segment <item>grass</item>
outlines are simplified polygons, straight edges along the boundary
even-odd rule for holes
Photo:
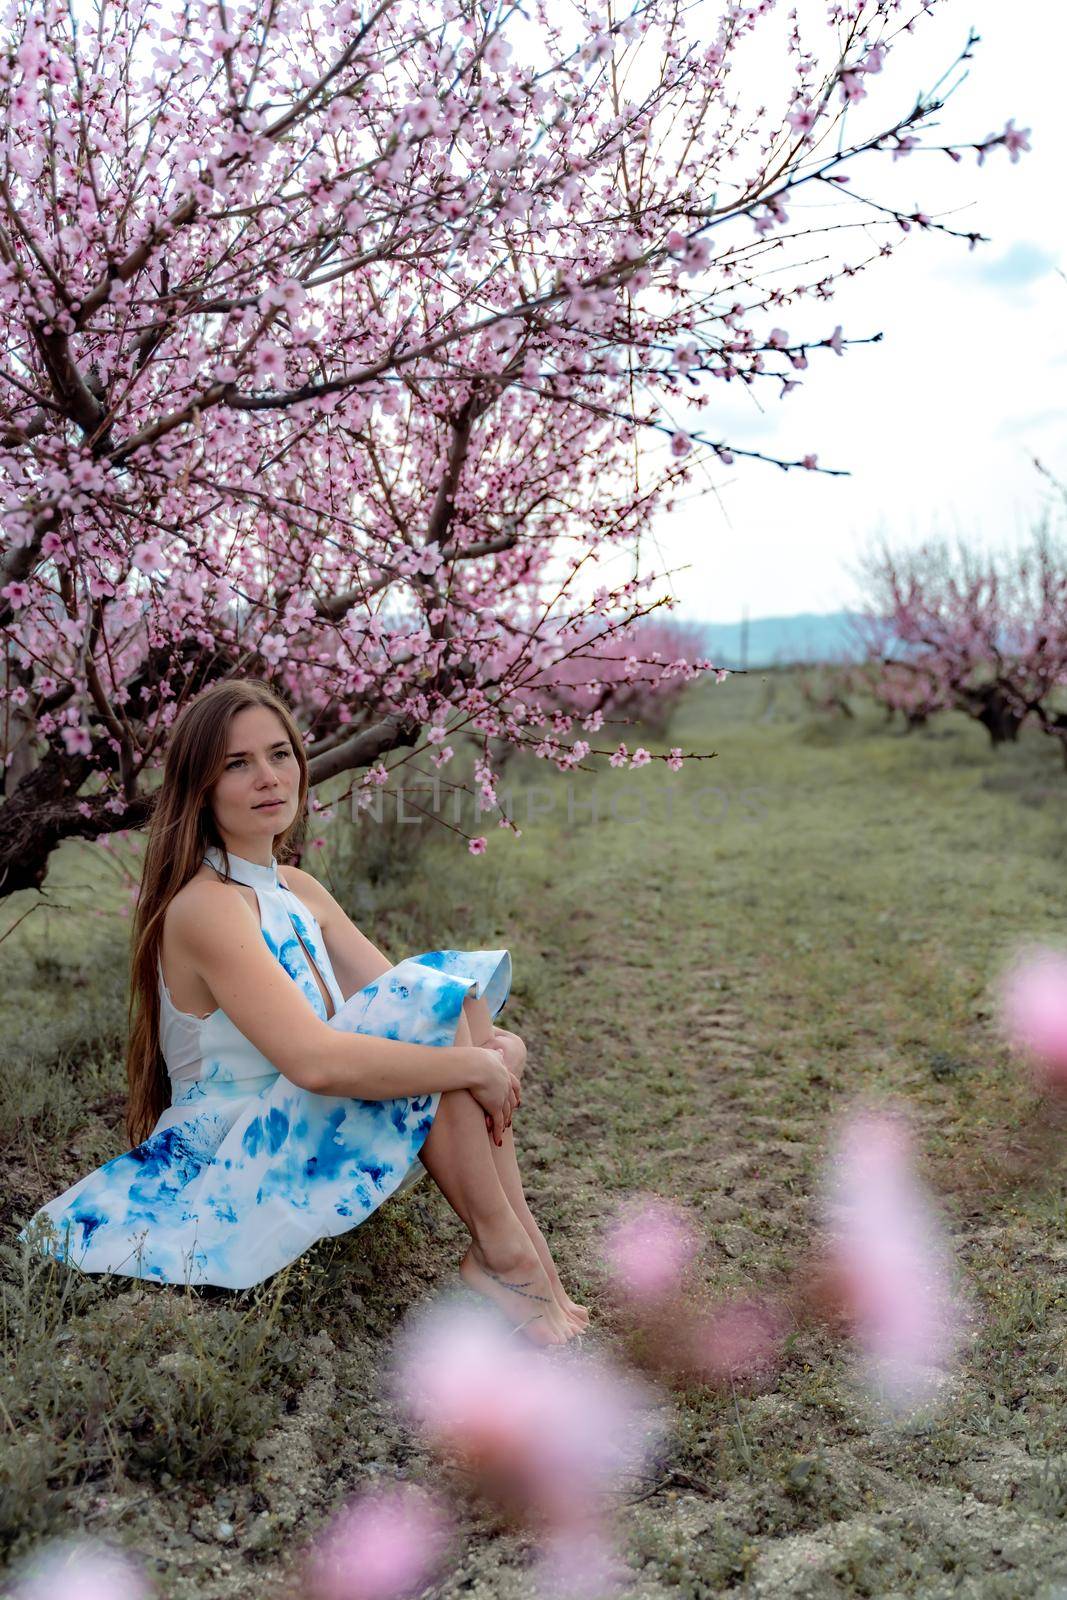
[[[396,876],[396,841],[358,831],[324,861],[362,928],[394,958],[433,946],[512,949],[516,980],[503,1020],[527,1038],[530,1065],[518,1134],[529,1195],[567,1279],[593,1307],[610,1345],[626,1343],[608,1314],[596,1237],[619,1196],[643,1188],[686,1201],[704,1226],[701,1277],[711,1289],[760,1288],[789,1268],[812,1234],[820,1168],[838,1112],[862,1094],[906,1102],[915,1119],[926,1177],[940,1196],[974,1308],[973,1334],[942,1411],[901,1432],[870,1414],[854,1385],[852,1354],[819,1330],[801,1330],[774,1381],[748,1393],[678,1392],[671,1449],[625,1514],[637,1596],[912,1596],[1051,1597],[1067,1576],[1062,1167],[1057,1128],[1034,1131],[1034,1095],[992,1030],[991,979],[1016,938],[1059,936],[1067,833],[1059,752],[1038,735],[993,753],[981,728],[951,715],[906,738],[871,712],[850,722],[812,718],[784,673],[694,687],[662,744],[719,752],[713,761],[567,779],[536,762],[515,760],[506,773],[521,841],[489,827],[490,855],[473,861],[452,838],[427,841]],[[127,1280],[82,1282],[11,1247],[15,1228],[43,1201],[121,1148],[124,958],[121,875],[97,850],[64,849],[48,882],[67,910],[37,910],[1,946],[0,1158],[6,1163],[0,1435],[0,1540],[13,1558],[50,1530],[87,1527],[148,1553],[165,1597],[271,1594],[298,1547],[346,1493],[375,1479],[435,1473],[378,1396],[389,1335],[407,1309],[444,1280],[460,1255],[461,1227],[429,1183],[245,1296],[164,1289]],[[463,1557],[437,1592],[524,1595],[525,1542],[471,1508]],[[4,927],[38,898],[23,894],[5,903]]]

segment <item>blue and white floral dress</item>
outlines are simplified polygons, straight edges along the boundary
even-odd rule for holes
[[[176,1010],[159,968],[161,1047],[170,1077],[172,1102],[144,1142],[83,1178],[36,1213],[56,1230],[45,1229],[44,1251],[87,1272],[107,1272],[163,1282],[245,1288],[259,1283],[299,1257],[314,1241],[354,1229],[393,1193],[403,1193],[426,1174],[417,1156],[437,1112],[440,1093],[378,1101],[320,1095],[297,1086],[260,1053],[220,1008],[204,1019]],[[336,1029],[437,1046],[451,1045],[467,994],[483,998],[496,1016],[511,990],[511,960],[508,951],[437,950],[404,959],[345,1001],[337,982],[319,925],[305,904],[281,882],[276,862],[267,868],[229,853],[229,877],[256,890],[263,940],[320,1018]],[[335,1013],[329,1019],[311,962],[329,990]],[[204,859],[222,874],[224,853],[209,847]]]

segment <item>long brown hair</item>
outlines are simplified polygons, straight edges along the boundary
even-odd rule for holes
[[[161,783],[151,810],[140,889],[131,938],[129,1025],[127,1055],[128,1100],[125,1129],[133,1147],[146,1139],[169,1102],[168,1074],[160,1047],[160,1004],[158,968],[165,911],[176,894],[197,873],[209,844],[225,851],[210,803],[210,791],[222,773],[232,717],[246,708],[265,707],[275,712],[286,729],[300,770],[299,803],[292,824],[274,839],[274,856],[283,861],[305,836],[307,824],[308,769],[302,736],[289,708],[264,681],[253,679],[230,679],[214,683],[192,700],[176,720],[168,740]]]

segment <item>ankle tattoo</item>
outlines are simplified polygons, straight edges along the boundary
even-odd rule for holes
[[[541,1296],[529,1291],[527,1285],[534,1280],[527,1280],[525,1284],[516,1284],[508,1282],[487,1269],[483,1269],[488,1277],[505,1287],[527,1298],[544,1303],[551,1303],[551,1297]]]

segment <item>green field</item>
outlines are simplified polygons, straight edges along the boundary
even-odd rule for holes
[[[812,1240],[820,1168],[838,1111],[865,1094],[913,1108],[926,1178],[941,1200],[974,1311],[969,1340],[940,1412],[900,1431],[870,1415],[854,1386],[852,1352],[821,1329],[800,1328],[775,1379],[734,1393],[680,1389],[670,1443],[648,1480],[627,1487],[622,1525],[638,1597],[968,1596],[1052,1598],[1067,1579],[1067,1452],[1062,1139],[993,1030],[991,980],[1016,937],[1059,937],[1067,866],[1067,783],[1057,747],[1035,734],[993,753],[981,728],[953,714],[905,737],[872,709],[850,722],[810,718],[787,673],[694,686],[661,749],[717,751],[674,776],[660,766],[570,780],[543,763],[517,760],[506,769],[523,838],[489,827],[490,854],[474,860],[451,835],[425,845],[406,874],[367,884],[387,835],[366,819],[334,866],[356,922],[394,959],[431,947],[510,948],[516,981],[502,1020],[526,1038],[530,1058],[516,1133],[532,1203],[574,1293],[592,1306],[605,1345],[621,1353],[596,1246],[601,1225],[622,1195],[646,1189],[690,1204],[707,1237],[698,1276],[709,1290],[763,1289],[782,1279]],[[265,1288],[236,1296],[85,1279],[23,1257],[13,1235],[40,1203],[122,1148],[125,923],[115,866],[81,846],[64,850],[48,883],[54,908],[34,910],[0,946],[0,1159],[4,1160],[0,1385],[0,1542],[12,1558],[48,1532],[86,1528],[148,1554],[166,1600],[273,1594],[291,1556],[346,1494],[382,1477],[435,1478],[436,1470],[379,1399],[389,1334],[408,1308],[448,1281],[463,1246],[462,1228],[429,1182],[339,1241],[323,1243]],[[524,1597],[530,1542],[470,1504],[463,1553],[435,1596]],[[1,932],[38,898],[19,894],[0,910]]]

